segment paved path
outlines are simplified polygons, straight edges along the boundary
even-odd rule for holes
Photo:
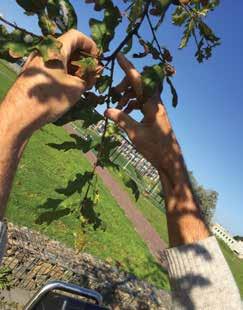
[[[112,195],[116,200],[119,206],[124,210],[126,215],[133,224],[135,229],[148,246],[152,254],[161,265],[166,268],[167,267],[161,254],[168,245],[161,239],[159,235],[136,206],[133,203],[129,197],[128,193],[122,189],[120,185],[113,177],[106,168],[97,167],[96,172],[102,179],[107,188],[109,188]],[[96,156],[90,151],[85,154],[89,161],[93,164],[96,162]],[[64,128],[70,133],[80,134],[70,125],[65,125]]]

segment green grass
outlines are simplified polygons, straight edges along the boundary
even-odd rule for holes
[[[218,239],[219,244],[222,251],[230,268],[232,272],[236,282],[239,288],[242,299],[243,297],[243,260],[238,258],[230,249],[222,240]]]
[[[158,208],[154,203],[152,203],[150,199],[146,197],[140,192],[139,197],[136,201],[136,199],[133,193],[133,192],[132,188],[125,186],[126,181],[130,178],[125,174],[124,170],[119,172],[115,170],[111,167],[107,168],[113,176],[129,195],[130,198],[134,203],[141,211],[145,217],[155,229],[160,236],[162,240],[164,240],[167,244],[168,242],[168,235],[166,218],[165,214],[162,209]]]
[[[0,61],[0,101],[3,99],[4,95],[6,92],[11,86],[15,80],[17,76],[17,74],[7,66],[5,61],[1,60]]]
[[[61,143],[72,140],[63,128],[57,128],[52,125],[48,125],[32,137],[25,151],[19,167],[10,199],[7,214],[8,219],[17,224],[27,226],[43,232],[47,235],[68,245],[73,247],[75,238],[73,232],[78,231],[80,222],[70,210],[78,209],[80,201],[80,194],[76,193],[69,197],[67,197],[57,192],[56,189],[65,188],[69,180],[74,180],[76,174],[91,170],[91,166],[88,161],[79,150],[59,151],[47,145],[49,143]],[[118,261],[122,265],[124,269],[160,287],[164,287],[168,288],[167,276],[162,269],[155,261],[149,252],[147,247],[136,232],[130,222],[126,217],[123,211],[117,204],[101,180],[98,180],[98,186],[100,193],[100,202],[96,207],[96,212],[100,213],[101,220],[106,226],[106,231],[89,229],[86,238],[85,251],[94,255],[102,259],[108,259],[114,262]]]

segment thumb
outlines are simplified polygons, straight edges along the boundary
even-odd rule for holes
[[[105,116],[112,120],[121,128],[125,130],[129,137],[129,138],[133,139],[135,135],[135,133],[138,123],[134,120],[128,115],[122,111],[121,110],[110,108],[112,109],[107,109],[105,112]]]

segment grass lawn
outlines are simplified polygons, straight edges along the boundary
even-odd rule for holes
[[[235,279],[240,291],[242,299],[243,297],[243,260],[238,258],[230,249],[222,240],[218,239],[219,244],[224,255],[227,261]]]
[[[75,238],[73,233],[79,231],[80,222],[71,211],[79,208],[80,198],[85,190],[85,185],[80,193],[75,192],[69,197],[64,194],[68,182],[76,179],[71,190],[77,186],[81,186],[82,180],[76,178],[76,174],[81,174],[92,168],[89,162],[79,150],[59,151],[47,145],[49,143],[60,143],[72,140],[63,128],[57,128],[52,125],[48,125],[33,136],[26,149],[18,170],[10,200],[7,215],[9,220],[20,225],[24,225],[43,232],[50,237],[61,241],[70,246],[75,247]],[[100,228],[96,230],[90,228],[86,236],[84,250],[102,259],[108,259],[112,262],[119,262],[124,269],[158,286],[168,288],[167,276],[151,255],[147,247],[136,232],[132,225],[102,182],[98,179],[98,186],[100,193],[100,202],[96,207],[95,211],[100,213],[101,223],[107,227],[104,232]]]
[[[17,75],[16,74],[15,72],[8,68],[8,67],[5,62],[6,61],[0,60],[0,102],[3,98],[5,93],[10,87],[15,80]]]
[[[146,218],[155,229],[158,233],[160,235],[161,239],[168,243],[168,235],[166,218],[164,212],[153,204],[151,200],[150,199],[145,197],[141,192],[138,197],[137,201],[133,192],[133,188],[131,187],[126,186],[127,182],[130,178],[126,175],[124,171],[119,171],[115,170],[111,167],[108,167],[109,170],[113,176],[128,193],[130,197],[130,198],[134,203],[141,211]]]

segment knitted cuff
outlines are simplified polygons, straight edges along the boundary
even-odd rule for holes
[[[193,244],[184,245],[166,250],[166,256],[168,260],[169,267],[168,270],[172,288],[174,293],[174,299],[177,309],[240,309],[241,304],[239,291],[235,283],[234,279],[217,242],[216,238],[212,236]]]

